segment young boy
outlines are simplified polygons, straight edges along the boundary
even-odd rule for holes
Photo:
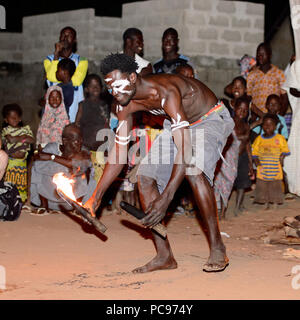
[[[64,101],[66,110],[69,118],[71,121],[71,117],[73,119],[71,122],[74,122],[78,109],[78,102],[74,100],[74,93],[75,89],[71,80],[72,77],[76,69],[76,65],[75,64],[72,60],[68,58],[63,58],[65,59],[60,60],[57,66],[56,77],[58,81],[62,81],[57,85],[62,88]],[[74,119],[73,118],[74,114],[75,115]]]
[[[279,115],[279,113],[281,109],[281,103],[280,98],[278,95],[272,94],[267,97],[266,104],[266,106],[265,106],[269,114],[273,114],[278,116],[279,121],[275,130],[275,133],[278,133],[284,136],[287,141],[288,137],[288,130],[285,119],[283,116]],[[258,126],[253,129],[254,132],[258,134],[262,133],[263,134],[264,132],[261,126]]]
[[[254,202],[264,204],[266,205],[266,209],[269,209],[269,204],[273,202],[276,209],[277,204],[283,204],[283,187],[282,189],[283,172],[282,168],[283,164],[283,160],[285,156],[290,154],[287,142],[285,138],[281,134],[275,133],[276,127],[279,121],[277,115],[268,113],[264,116],[262,125],[263,133],[255,139],[252,148],[252,153],[253,159],[257,168],[257,174],[255,194],[255,198]]]

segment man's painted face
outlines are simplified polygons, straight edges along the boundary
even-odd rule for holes
[[[122,73],[118,70],[114,70],[106,75],[104,79],[107,85],[109,93],[114,96],[119,103],[123,106],[128,104],[133,96],[134,96],[136,88],[135,87],[135,81],[136,77],[134,73],[130,75],[126,74],[127,73]]]

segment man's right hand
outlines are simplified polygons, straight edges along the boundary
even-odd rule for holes
[[[84,205],[84,208],[88,210],[92,216],[92,217],[96,217],[96,213],[95,213],[98,208],[99,207],[101,203],[101,199],[96,200],[93,195]]]
[[[64,47],[64,43],[60,41],[60,42],[55,43],[55,49],[54,56],[58,58],[60,53]]]

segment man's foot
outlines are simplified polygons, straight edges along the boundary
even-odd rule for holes
[[[49,211],[45,208],[41,207],[36,209],[35,209],[30,212],[31,215],[38,216],[44,216],[49,214]]]
[[[158,258],[158,256],[157,256],[145,265],[137,268],[132,271],[134,273],[143,273],[150,272],[158,270],[162,270],[175,269],[177,268],[177,264],[176,260],[172,257],[171,257],[167,259]]]
[[[227,256],[226,255],[225,250],[215,250],[210,256],[206,264],[204,264],[203,269],[203,271],[208,272],[219,272],[224,270],[229,264],[229,260]]]

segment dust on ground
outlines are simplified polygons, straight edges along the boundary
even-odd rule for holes
[[[100,219],[108,228],[104,237],[91,227],[63,213],[44,216],[34,216],[24,211],[16,222],[0,222],[0,265],[6,269],[5,289],[0,290],[0,299],[59,300],[73,299],[124,300],[156,299],[161,300],[191,299],[195,300],[220,299],[300,299],[300,280],[295,272],[298,265],[300,277],[300,259],[292,255],[285,255],[286,249],[300,250],[300,245],[269,244],[264,241],[263,236],[268,230],[282,223],[284,216],[299,216],[300,198],[284,203],[279,209],[266,211],[262,207],[252,205],[251,192],[246,194],[245,203],[249,210],[236,218],[232,213],[235,199],[235,193],[231,198],[226,220],[220,220],[220,226],[230,263],[225,271],[217,273],[204,273],[202,268],[209,254],[207,241],[196,218],[192,217],[173,215],[168,224],[168,235],[178,266],[176,270],[159,271],[143,274],[133,274],[131,270],[144,264],[154,257],[155,249],[148,231],[138,224],[135,218],[126,214],[119,215],[106,213]],[[3,268],[1,268],[0,277],[3,285]]]

